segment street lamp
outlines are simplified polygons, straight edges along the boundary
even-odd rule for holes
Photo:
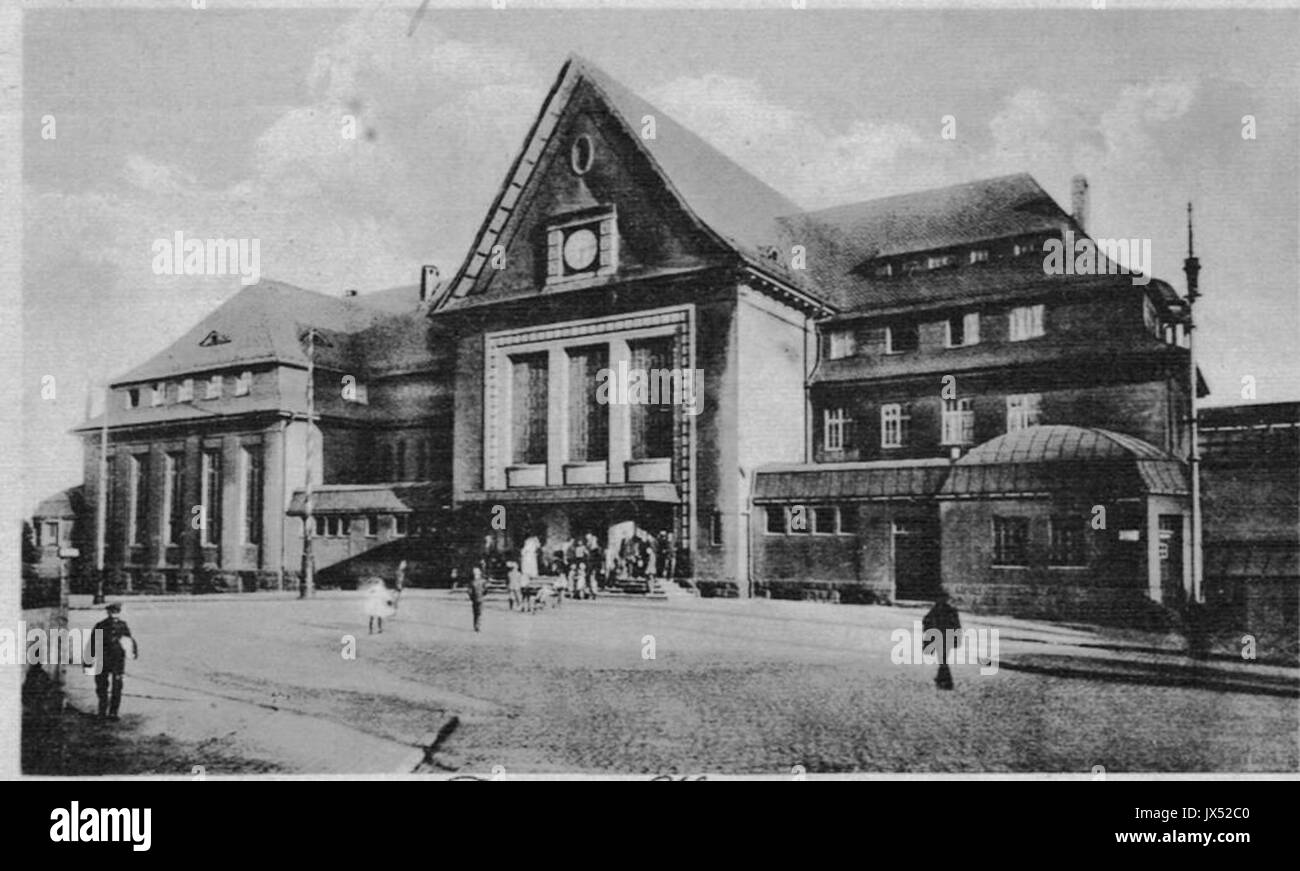
[[[314,595],[314,561],[312,544],[314,531],[313,516],[312,470],[313,466],[313,440],[312,435],[316,418],[314,392],[314,357],[317,343],[331,348],[331,343],[314,327],[310,327],[300,336],[300,340],[306,343],[307,371],[306,399],[307,411],[305,474],[305,500],[302,565],[299,593],[299,598],[304,599]]]
[[[1184,268],[1187,284],[1187,320],[1185,331],[1187,336],[1190,376],[1189,399],[1190,403],[1189,428],[1190,433],[1189,462],[1191,481],[1191,520],[1190,577],[1192,601],[1199,604],[1204,602],[1203,579],[1202,522],[1200,491],[1200,460],[1197,400],[1198,377],[1195,351],[1193,309],[1195,301],[1199,298],[1198,279],[1200,268],[1199,260],[1194,254],[1192,203],[1187,205],[1188,219],[1188,255],[1184,262]]]

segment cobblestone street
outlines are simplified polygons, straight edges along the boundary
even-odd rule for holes
[[[489,599],[481,634],[472,631],[468,600],[442,591],[413,590],[382,635],[368,636],[359,595],[327,592],[306,603],[275,595],[209,600],[127,600],[123,615],[140,641],[142,657],[129,664],[122,723],[104,726],[142,744],[161,733],[192,747],[219,743],[224,756],[247,758],[249,771],[370,773],[412,771],[441,729],[444,738],[422,770],[488,774],[498,765],[508,772],[719,773],[789,774],[798,765],[810,772],[1094,771],[1297,771],[1296,670],[1221,659],[1198,667],[1176,652],[1174,638],[1112,635],[1027,621],[969,616],[965,626],[999,630],[999,669],[988,675],[977,664],[955,665],[956,691],[941,693],[933,686],[934,666],[892,663],[891,631],[913,628],[919,609],[767,601],[703,600],[566,602],[562,608],[531,615],[509,612],[501,600]],[[94,710],[92,682],[74,669],[68,680],[71,699],[80,710]],[[88,607],[72,611],[72,625],[87,627],[101,615]],[[342,657],[348,634],[356,637],[356,660]]]

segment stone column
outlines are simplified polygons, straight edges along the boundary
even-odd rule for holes
[[[610,340],[608,354],[608,366],[614,377],[609,394],[608,416],[608,483],[623,483],[626,479],[626,463],[631,457],[631,431],[630,408],[627,404],[615,401],[620,398],[618,380],[621,372],[630,366],[631,358],[628,342],[620,337]]]

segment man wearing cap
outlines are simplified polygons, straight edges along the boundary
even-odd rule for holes
[[[117,720],[121,701],[128,638],[133,660],[138,658],[138,647],[127,624],[119,616],[122,606],[118,603],[111,603],[106,606],[107,617],[94,626],[88,645],[92,648],[87,658],[100,666],[95,678],[99,717]]]

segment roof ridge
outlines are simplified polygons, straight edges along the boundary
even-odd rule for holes
[[[813,217],[872,204],[887,203],[892,200],[900,201],[938,193],[997,183],[1004,183],[1014,179],[1023,179],[1029,182],[1048,199],[1055,201],[1029,172],[1022,171],[978,178],[946,185],[941,185],[842,203],[813,210],[806,210],[782,217]]]

